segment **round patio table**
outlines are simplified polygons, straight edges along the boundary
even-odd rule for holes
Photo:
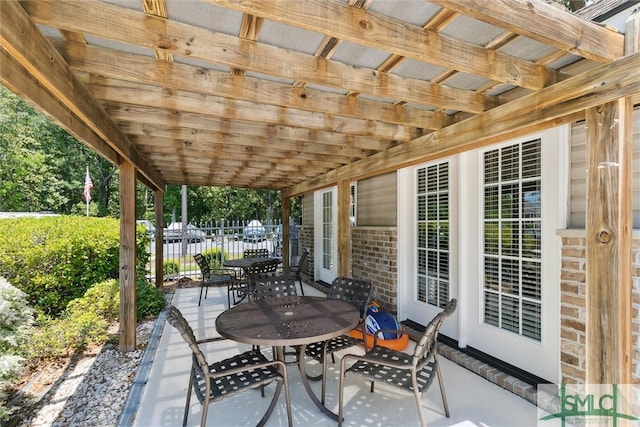
[[[275,259],[279,259],[280,258],[268,257],[257,257],[255,258],[245,258],[233,259],[229,260],[225,259],[223,262],[223,266],[228,267],[236,268],[240,268],[246,271],[248,269],[253,265],[257,263],[268,261]]]
[[[302,382],[310,398],[323,413],[335,420],[339,417],[326,407],[317,397],[311,388],[305,372],[304,356],[306,344],[322,341],[345,334],[358,324],[360,315],[358,309],[346,302],[323,297],[295,296],[253,301],[235,306],[221,313],[215,320],[216,329],[222,336],[235,341],[253,345],[272,346],[276,347],[278,359],[284,360],[283,346],[299,346],[298,363]]]

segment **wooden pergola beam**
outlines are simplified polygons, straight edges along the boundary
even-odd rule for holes
[[[432,159],[482,147],[494,142],[532,133],[539,130],[574,121],[584,116],[585,109],[627,96],[631,96],[640,92],[640,52],[622,58],[609,64],[605,64],[529,95],[429,134],[338,169],[327,174],[290,187],[282,192],[290,197],[333,185],[343,179],[355,180],[395,170]]]
[[[222,7],[255,14],[274,21],[316,32],[372,48],[384,50],[395,54],[477,75],[482,75],[488,79],[512,84],[534,90],[542,88],[556,80],[555,72],[538,64],[448,37],[437,32],[414,25],[410,25],[358,7],[335,1],[315,1],[307,0],[303,2],[246,0],[241,2],[230,0],[207,0],[212,3]]]
[[[431,106],[435,105],[445,108],[476,113],[484,111],[497,103],[495,97],[445,85],[434,84],[428,81],[380,72],[374,69],[352,66],[344,63],[224,34],[144,14],[130,9],[91,0],[77,1],[57,0],[51,3],[47,1],[27,2],[23,5],[34,21],[41,24],[54,26],[76,32],[91,34],[101,38],[151,49],[165,49],[173,54],[221,65],[288,79],[293,79],[332,88]],[[545,67],[533,64],[536,71],[530,72],[522,69],[518,64],[528,62],[514,57],[500,61],[501,55],[497,52],[492,52],[485,61],[489,70],[501,69],[517,70],[512,78],[522,84],[525,77],[536,72],[536,78]],[[306,9],[312,2],[281,2],[289,8],[298,5]],[[545,83],[555,81],[555,76],[549,77],[548,73],[539,78]],[[458,55],[447,55],[452,62],[464,57],[462,52]],[[464,70],[478,74],[478,63]],[[135,61],[125,67],[130,73],[135,69]],[[104,25],[103,16],[111,16],[110,25]],[[432,59],[440,50],[435,48],[427,57]],[[411,45],[409,40],[402,40],[401,46]],[[530,88],[537,89],[544,86],[542,82]],[[199,73],[210,73],[200,67]],[[415,33],[424,32],[418,26]],[[293,68],[285,64],[297,64]]]
[[[509,31],[555,47],[561,50],[599,62],[608,62],[622,57],[624,53],[624,35],[579,17],[547,2],[536,0],[504,0],[496,1],[474,0],[430,0],[430,2],[505,29]]]

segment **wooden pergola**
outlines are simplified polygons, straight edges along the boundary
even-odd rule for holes
[[[338,186],[339,272],[348,271],[349,183],[584,118],[588,127],[587,259],[589,383],[631,383],[631,184],[632,107],[640,102],[639,13],[635,13],[618,32],[541,0],[437,0],[404,2],[371,0],[244,0],[122,0],[109,3],[95,0],[4,0],[0,2],[0,82],[120,168],[121,212],[121,349],[135,349],[135,184],[138,179],[155,192],[156,224],[162,223],[162,197],[166,184],[267,188],[281,191],[284,219],[289,217],[289,198],[330,186]],[[157,270],[162,273],[162,227],[157,228]],[[629,5],[629,1],[605,0],[612,9]],[[288,254],[288,229],[284,227],[284,255]]]

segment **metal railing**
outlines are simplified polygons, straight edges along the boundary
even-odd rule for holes
[[[266,248],[271,256],[282,256],[282,228],[280,222],[268,221],[261,221],[261,225],[255,225],[255,222],[231,221],[223,220],[198,224],[189,224],[186,229],[182,228],[181,223],[175,223],[164,229],[163,234],[164,280],[172,280],[182,277],[192,277],[199,276],[200,271],[192,256],[218,248],[224,259],[233,259],[242,258],[245,249]],[[150,259],[147,273],[150,278],[155,278],[155,234],[150,232],[151,242],[149,249]],[[297,259],[297,228],[294,224],[290,230],[290,244],[292,260]]]

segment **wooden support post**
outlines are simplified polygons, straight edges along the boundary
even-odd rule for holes
[[[285,268],[290,266],[290,228],[289,224],[290,210],[290,197],[282,197],[281,201],[282,203],[282,263]]]
[[[155,279],[156,287],[161,288],[163,287],[164,279],[163,260],[164,261],[163,245],[164,241],[163,230],[163,192],[157,189],[154,193],[155,232]]]
[[[627,384],[631,377],[630,346],[631,320],[630,316],[631,292],[631,217],[632,211],[631,132],[626,133],[631,121],[631,104],[619,101],[586,110],[588,175],[587,182],[586,245],[586,347],[587,351],[586,366],[586,383],[591,384]]]
[[[350,213],[350,181],[343,180],[338,183],[338,240],[338,276],[350,276],[351,272],[351,265],[350,261],[351,253],[351,236]]]
[[[633,171],[632,164],[633,142],[633,102],[629,96],[586,111],[588,160],[586,238],[587,321],[586,328],[586,384],[608,384],[629,385],[632,381],[632,236]],[[625,56],[640,51],[640,11],[636,10],[625,22]]]
[[[120,253],[119,262],[120,272],[119,276],[120,294],[120,326],[119,347],[121,351],[134,351],[136,346],[136,222],[135,212],[136,206],[136,188],[135,167],[130,163],[125,161],[120,164]]]

